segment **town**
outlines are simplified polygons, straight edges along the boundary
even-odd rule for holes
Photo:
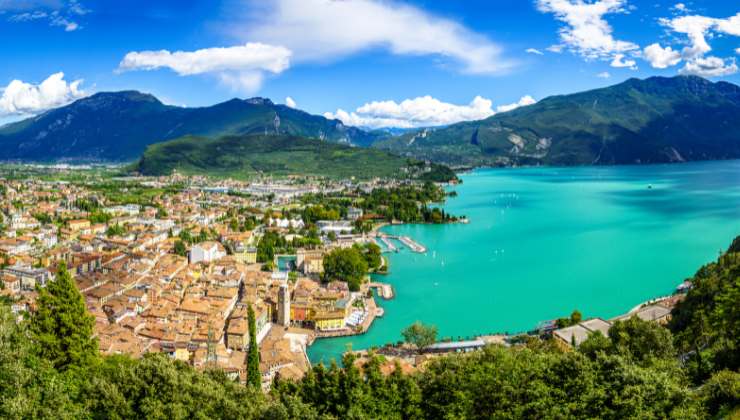
[[[2,295],[17,316],[33,312],[38,290],[53,280],[61,264],[70,272],[95,321],[95,332],[102,354],[127,354],[137,358],[147,353],[163,353],[198,368],[216,365],[234,379],[244,382],[249,341],[248,308],[254,311],[263,387],[268,387],[277,373],[282,378],[300,378],[311,367],[305,350],[316,338],[363,334],[384,311],[376,303],[371,288],[383,299],[393,298],[393,289],[387,284],[367,280],[370,272],[383,273],[389,266],[382,252],[396,251],[404,245],[412,252],[425,252],[425,248],[408,237],[395,238],[395,245],[376,229],[384,224],[405,221],[443,222],[451,217],[426,208],[427,201],[444,199],[441,187],[409,181],[379,180],[367,182],[339,181],[299,178],[269,179],[251,183],[178,176],[152,178],[102,175],[89,169],[57,165],[49,169],[50,177],[6,176],[0,183],[3,204],[0,249]],[[407,192],[410,200],[397,200]],[[385,201],[394,199],[394,207]]]

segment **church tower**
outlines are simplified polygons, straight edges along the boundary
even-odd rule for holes
[[[286,327],[290,326],[290,294],[287,282],[280,285],[278,293],[278,324]]]

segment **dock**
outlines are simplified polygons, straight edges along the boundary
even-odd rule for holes
[[[405,245],[409,247],[412,251],[419,253],[423,253],[427,251],[425,247],[411,239],[410,237],[406,236],[401,236],[397,239],[399,240]]]
[[[385,283],[375,282],[371,282],[368,286],[377,290],[378,295],[384,299],[388,300],[394,298],[394,291],[391,285]]]
[[[407,236],[397,236],[378,233],[377,236],[386,246],[388,250],[394,252],[398,252],[398,248],[389,240],[394,239],[399,241],[411,250],[411,251],[419,253],[423,253],[427,252],[427,248]]]
[[[394,246],[390,240],[389,240],[387,236],[383,235],[379,235],[380,240],[385,244],[387,250],[393,252],[398,252],[398,250],[395,245]]]

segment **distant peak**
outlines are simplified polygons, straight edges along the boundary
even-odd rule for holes
[[[253,98],[246,99],[245,102],[250,104],[257,105],[267,105],[271,106],[275,104],[268,98],[258,97],[251,97]]]
[[[143,102],[153,102],[160,103],[160,101],[154,96],[148,93],[143,93],[139,91],[133,90],[124,90],[126,91],[106,92],[99,92],[92,95],[88,98],[93,100],[100,99],[114,99],[125,100]]]

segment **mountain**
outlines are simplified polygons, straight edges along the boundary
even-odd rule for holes
[[[42,161],[65,160],[100,160],[123,161],[137,158],[149,144],[188,135],[213,136],[231,134],[284,134],[318,138],[332,142],[367,146],[378,136],[353,127],[344,126],[339,120],[331,120],[282,105],[277,105],[265,98],[235,99],[209,107],[189,108],[165,105],[152,95],[131,91],[98,93],[25,120],[0,127],[0,160],[23,160]]]
[[[455,178],[455,174],[446,167],[434,164],[430,165],[400,157],[378,149],[353,147],[309,138],[283,135],[234,135],[212,138],[192,136],[149,145],[135,168],[143,175],[169,175],[174,169],[183,174],[193,174],[242,179],[259,174],[288,175],[296,174],[343,178],[355,177],[365,179],[377,177],[400,178],[414,177],[426,180],[445,181]]]
[[[374,146],[417,158],[458,165],[507,165],[530,164],[565,165],[649,163],[740,158],[740,87],[726,82],[713,82],[694,76],[678,76],[673,78],[654,77],[643,80],[631,79],[613,86],[574,94],[548,97],[535,104],[493,116],[481,121],[459,123],[443,128],[423,130],[377,141]]]

